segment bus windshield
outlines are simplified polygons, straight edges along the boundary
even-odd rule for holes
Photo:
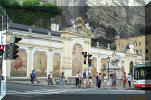
[[[134,75],[134,79],[151,79],[151,68],[137,68],[136,70],[135,68]]]

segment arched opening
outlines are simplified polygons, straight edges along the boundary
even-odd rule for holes
[[[82,52],[83,50],[82,51],[82,46],[80,44],[76,44],[73,46],[72,55],[72,74],[74,77],[79,70],[82,74],[82,72],[83,58]]]
[[[47,77],[47,55],[45,51],[36,51],[34,54],[34,63],[33,68],[36,70],[38,78],[39,77]]]
[[[54,53],[53,58],[53,76],[56,77],[60,77],[60,73],[61,75],[60,71],[61,67],[60,69],[61,61],[61,55],[58,53]]]
[[[101,61],[100,72],[102,73],[106,73],[108,65],[107,62],[108,61],[104,58],[102,58]]]
[[[97,61],[96,57],[93,57],[92,60],[92,67],[90,67],[91,69],[91,76],[94,77],[96,76],[97,68]]]
[[[11,61],[11,65],[10,68],[11,68],[10,71],[11,69],[10,76],[13,77],[26,77],[27,75],[27,52],[23,49],[19,49],[19,54],[18,52],[19,56],[17,59]]]

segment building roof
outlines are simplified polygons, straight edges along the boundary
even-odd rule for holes
[[[12,29],[24,31],[28,32],[30,28],[32,31],[33,32],[39,34],[49,35],[47,34],[50,32],[52,36],[56,36],[60,37],[60,33],[58,32],[47,29],[41,28],[39,27],[29,26],[21,24],[11,23],[9,23],[9,29]]]

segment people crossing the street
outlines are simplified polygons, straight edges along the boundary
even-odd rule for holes
[[[31,74],[30,73],[31,79],[32,84],[34,84],[34,83],[36,79],[36,72],[34,68]]]
[[[60,79],[60,86],[63,86],[64,85],[65,75],[64,77],[64,72],[62,72]]]
[[[101,73],[99,73],[98,80],[98,88],[102,87],[101,86],[101,77],[102,79]]]
[[[84,88],[86,88],[87,84],[87,79],[86,70],[84,70],[83,74],[83,78]]]
[[[131,87],[131,83],[132,79],[130,73],[128,73],[128,81],[129,87]]]
[[[52,86],[53,84],[53,78],[52,77],[53,73],[51,71],[48,75],[48,85],[50,85],[50,82]]]

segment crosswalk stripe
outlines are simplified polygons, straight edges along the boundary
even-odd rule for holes
[[[38,90],[26,91],[23,92],[15,91],[7,91],[7,94],[57,94],[61,93],[70,92],[81,91],[84,89],[53,89],[55,90],[47,89],[42,89]]]

